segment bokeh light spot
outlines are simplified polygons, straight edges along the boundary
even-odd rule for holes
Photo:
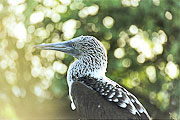
[[[13,86],[12,89],[13,94],[17,97],[19,97],[21,93],[20,88],[17,86]]]
[[[12,6],[16,6],[17,5],[25,2],[25,0],[7,0],[9,4],[14,5]]]
[[[161,5],[160,4],[160,0],[152,0],[154,5],[157,6]]]
[[[173,61],[173,55],[171,54],[170,53],[167,57],[167,61]]]
[[[156,54],[162,54],[163,50],[163,46],[162,45],[157,43],[157,45],[156,43],[153,49],[153,52]]]
[[[104,36],[104,39],[107,40],[111,40],[112,36],[112,33],[111,32],[107,32]]]
[[[64,33],[64,38],[67,39],[71,39],[74,35],[76,32],[77,21],[73,19],[69,19],[71,20],[67,20],[67,21],[63,23],[62,30]]]
[[[178,77],[179,73],[179,70],[176,64],[175,64],[171,61],[169,61],[166,66],[165,71],[168,76],[172,79],[176,79],[174,78]]]
[[[67,6],[63,5],[59,5],[56,7],[52,9],[59,13],[66,13],[67,11]]]
[[[149,96],[150,100],[151,103],[154,104],[155,104],[156,96],[157,96],[156,92],[152,92],[154,91],[150,92]]]
[[[28,28],[28,33],[33,33],[35,30],[35,26],[34,25],[30,25]]]
[[[157,95],[157,100],[163,103],[160,108],[162,110],[166,109],[167,106],[168,108],[169,103],[169,99],[170,101],[169,96],[169,95],[167,91],[160,91]]]
[[[114,23],[114,19],[112,17],[108,16],[106,16],[103,20],[103,25],[107,28],[111,28],[112,27]]]
[[[56,6],[58,4],[57,1],[53,0],[43,0],[43,4],[48,7],[52,7],[52,8]]]
[[[34,34],[39,37],[42,39],[40,40],[42,40],[49,37],[50,36],[50,32],[48,31],[43,27],[39,28],[36,29]],[[40,42],[40,41],[39,40],[39,42]]]
[[[127,58],[125,58],[122,62],[123,67],[127,68],[130,67],[132,62],[131,59]]]
[[[2,11],[4,6],[2,6],[4,5],[0,3],[0,13]]]
[[[137,7],[139,4],[140,0],[122,0],[122,5],[125,7],[131,7],[129,6]]]
[[[16,78],[16,73],[10,71],[6,71],[5,73],[5,77],[8,83],[11,84],[15,84],[17,77]]]
[[[136,34],[135,36],[130,39],[130,43],[131,47],[136,49],[138,52],[142,52],[145,57],[148,58],[152,58],[153,57],[153,53],[152,53],[150,44],[148,43],[142,34]]]
[[[50,32],[52,32],[54,29],[54,25],[53,24],[49,24],[46,26],[46,30]]]
[[[40,64],[40,58],[37,56],[33,56],[31,60],[32,65],[35,66],[39,66]]]
[[[160,30],[158,31],[160,43],[163,44],[166,42],[167,42],[167,38],[166,33],[162,30]]]
[[[53,69],[61,74],[65,74],[67,70],[67,66],[64,64],[57,61],[56,60],[53,64]]]
[[[6,48],[8,45],[8,41],[5,39],[3,39],[0,44],[1,46],[1,48]]]
[[[1,60],[0,62],[0,66],[2,69],[6,69],[8,66],[7,61],[5,60]]]
[[[36,96],[42,96],[44,93],[43,89],[39,86],[37,84],[34,88],[34,92]]]
[[[151,83],[155,83],[156,81],[156,70],[154,66],[148,66],[146,69],[146,74],[147,74],[149,79]]]
[[[95,4],[93,5],[89,7],[88,7],[87,11],[88,9],[88,14],[92,15],[96,15],[99,9],[99,6]]]
[[[171,20],[172,20],[173,17],[171,13],[172,12],[166,11],[165,14],[166,19]]]
[[[44,19],[44,13],[40,11],[39,11],[32,13],[30,17],[30,20],[31,24],[36,24],[43,21]]]
[[[45,71],[45,75],[48,80],[52,79],[54,75],[54,72],[53,67],[50,66],[46,68]]]
[[[18,53],[14,50],[13,49],[10,53],[10,56],[12,60],[17,60],[19,56],[18,57]]]
[[[31,71],[31,75],[35,78],[39,76],[41,72],[40,68],[35,66],[33,67],[32,67]]]
[[[84,18],[88,16],[88,15],[92,15],[92,16],[97,14],[99,9],[99,6],[95,4],[94,5],[87,7],[85,7],[79,11],[78,15],[80,16],[78,17]]]
[[[106,49],[107,50],[109,50],[111,46],[110,45],[109,43],[105,41],[101,41],[104,46]]]
[[[69,5],[71,2],[71,0],[59,0],[62,4],[67,5]]]
[[[114,52],[114,56],[117,58],[121,58],[125,55],[125,51],[124,48],[117,48]]]
[[[57,58],[62,59],[64,59],[65,55],[63,52],[56,51],[56,53],[55,53]]]
[[[139,54],[137,57],[137,61],[140,63],[144,63],[145,61],[145,56],[143,54]]]
[[[133,34],[137,34],[138,33],[138,29],[135,25],[131,25],[129,29],[130,33]]]
[[[14,32],[13,30],[15,37],[18,39],[22,39],[20,40],[26,41],[27,33],[27,31],[24,25],[24,23],[19,23],[15,25]]]
[[[51,20],[55,23],[59,22],[61,18],[62,17],[58,14],[56,13],[55,12],[52,16]]]

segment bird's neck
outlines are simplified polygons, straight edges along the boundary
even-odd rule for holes
[[[71,80],[76,81],[76,78],[85,77],[83,76],[88,76],[97,78],[104,77],[105,75],[106,70],[107,66],[107,60],[106,56],[96,57],[87,56],[85,57],[80,58],[70,65],[72,66],[69,67],[68,74],[68,80]]]
[[[105,74],[107,66],[107,59],[106,52],[100,52],[102,51],[96,53],[100,53],[98,54],[93,54],[83,57],[77,59],[79,60],[77,60],[71,64],[68,70],[67,75],[67,83],[68,83],[70,99],[71,99],[73,106],[74,104],[71,94],[71,89],[73,82],[78,81],[78,78],[85,77],[89,77],[87,76],[91,77],[98,78],[100,79],[105,77]]]

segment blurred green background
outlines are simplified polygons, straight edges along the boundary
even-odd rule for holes
[[[75,59],[68,55],[61,52],[53,51],[44,51],[36,50],[32,47],[37,44],[59,42],[73,38],[82,35],[92,35],[99,39],[104,45],[107,50],[108,56],[108,63],[107,76],[124,86],[131,92],[136,95],[143,104],[153,119],[180,119],[180,38],[180,0],[0,0],[0,119],[12,120],[39,119],[63,119],[78,118],[77,114],[71,110],[66,79],[66,74],[68,67]]]

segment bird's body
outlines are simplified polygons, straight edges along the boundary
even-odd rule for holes
[[[137,98],[120,85],[106,77],[105,74],[107,66],[107,57],[105,49],[101,43],[95,38],[91,36],[81,36],[65,42],[60,43],[56,43],[40,45],[36,46],[37,48],[44,49],[58,50],[69,54],[77,58],[75,62],[71,64],[68,70],[67,76],[67,80],[69,88],[69,93],[73,108],[77,109],[77,110],[82,119],[150,119],[150,118],[147,112],[140,102],[137,99]]]

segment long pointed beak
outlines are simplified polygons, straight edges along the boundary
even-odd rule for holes
[[[56,50],[64,52],[66,51],[63,51],[67,49],[71,47],[69,46],[68,46],[63,42],[61,43],[54,43],[42,44],[34,46],[34,47],[38,49],[49,50]]]
[[[54,50],[64,52],[69,54],[75,57],[77,57],[77,56],[79,53],[79,51],[74,48],[73,49],[72,43],[73,45],[72,41],[66,41],[62,42],[56,43],[42,44],[34,46],[35,48],[45,50]]]

